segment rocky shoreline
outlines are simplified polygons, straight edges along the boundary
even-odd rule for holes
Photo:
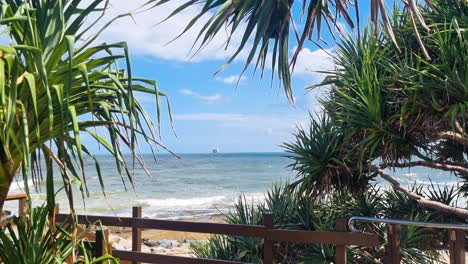
[[[160,230],[142,230],[142,252],[176,256],[193,257],[191,246],[197,243],[206,241],[211,236],[207,234],[184,232],[180,232]],[[114,228],[110,228],[110,234],[109,241],[115,249],[128,251],[132,249],[131,228],[112,227]],[[188,219],[184,219],[183,221],[197,222],[224,223],[222,215],[214,215],[216,216]]]
[[[156,240],[150,239],[143,239],[142,248],[142,252],[176,256],[193,257],[193,255],[190,248],[193,244],[201,242],[201,240],[184,240],[180,241],[169,239]],[[132,243],[130,239],[123,238],[117,235],[113,235],[111,234],[109,239],[114,249],[130,251],[132,247]]]

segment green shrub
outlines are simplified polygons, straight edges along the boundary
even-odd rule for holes
[[[272,212],[274,219],[274,227],[278,229],[286,229],[320,231],[335,231],[336,218],[349,218],[353,216],[362,216],[392,218],[396,216],[403,219],[418,221],[434,221],[443,217],[437,211],[417,210],[413,207],[408,205],[408,200],[393,190],[381,190],[372,186],[368,192],[360,194],[354,194],[350,192],[341,192],[333,195],[312,199],[302,192],[290,188],[290,184],[275,184],[265,196],[265,200],[261,202],[248,201],[245,196],[240,197],[233,210],[225,215],[226,223],[236,224],[263,225],[263,213]],[[213,236],[205,243],[200,243],[192,246],[192,251],[197,257],[256,263],[261,263],[263,243],[263,239],[229,236]],[[446,239],[446,234],[437,231],[414,227],[407,227],[403,226],[401,232],[401,242],[403,263],[431,263],[439,260],[438,250],[444,249],[442,241]],[[275,244],[275,258],[278,263],[330,263],[335,261],[335,246],[328,245],[283,243],[279,242]],[[382,245],[376,248],[349,247],[348,258],[350,263],[379,263],[386,253],[386,238],[387,234],[385,225],[368,223],[357,223],[356,227],[367,232],[378,234]],[[433,194],[443,195],[445,188],[432,188]],[[423,190],[420,185],[412,188]]]
[[[47,207],[33,208],[24,218],[17,217],[13,217],[10,222],[5,227],[0,229],[0,263],[29,264],[50,264],[54,263],[61,264],[75,252],[79,252],[80,256],[75,263],[104,263],[101,261],[107,261],[107,263],[118,263],[118,261],[107,255],[97,259],[92,257],[90,244],[84,240],[80,240],[83,233],[76,235],[77,243],[72,243],[73,227],[69,224],[57,224],[53,229],[49,220]]]

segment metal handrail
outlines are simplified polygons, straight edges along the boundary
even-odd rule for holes
[[[348,222],[349,228],[352,232],[364,232],[359,230],[354,227],[355,222],[368,222],[377,223],[394,224],[398,224],[408,226],[413,226],[429,228],[445,229],[460,230],[468,230],[468,224],[458,224],[442,223],[428,222],[424,222],[405,220],[394,219],[384,218],[360,217],[351,217]]]

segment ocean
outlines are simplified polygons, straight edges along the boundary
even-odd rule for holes
[[[136,182],[134,190],[128,180],[124,179],[126,189],[115,167],[113,158],[106,156],[98,156],[103,174],[104,179],[106,196],[103,195],[94,167],[90,163],[86,173],[90,196],[83,201],[80,197],[80,193],[75,191],[75,208],[80,213],[108,215],[130,216],[132,206],[143,206],[143,217],[166,219],[177,219],[190,218],[214,215],[227,212],[241,195],[245,195],[248,200],[257,201],[263,199],[265,192],[276,182],[284,182],[293,180],[296,173],[286,166],[292,162],[282,153],[219,153],[217,154],[182,154],[179,159],[172,155],[167,154],[161,155],[157,154],[156,162],[151,154],[143,156],[150,174],[146,174],[142,167],[136,165],[134,172]],[[423,184],[430,184],[430,177],[433,182],[443,185],[449,185],[456,184],[457,180],[455,176],[439,171],[422,168],[414,168],[393,172],[404,185],[409,185],[415,182]],[[40,185],[38,190],[33,192],[32,196],[34,205],[41,205],[45,199],[45,185]],[[68,211],[68,202],[63,191],[56,196],[62,212]],[[10,193],[22,192],[23,181],[14,181]],[[5,209],[16,211],[16,202],[8,202]],[[58,188],[63,181],[58,177],[55,183]]]

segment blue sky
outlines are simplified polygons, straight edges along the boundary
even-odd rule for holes
[[[188,53],[201,24],[179,39],[169,45],[164,45],[179,33],[193,15],[197,13],[197,8],[190,9],[160,25],[154,27],[155,23],[160,21],[183,1],[174,0],[165,6],[143,13],[134,15],[134,22],[129,18],[122,19],[106,30],[100,40],[108,42],[119,41],[127,41],[131,50],[134,75],[158,80],[160,89],[169,94],[173,112],[176,138],[172,132],[166,117],[163,121],[163,143],[172,150],[178,153],[203,153],[210,152],[212,148],[220,148],[222,152],[262,152],[281,151],[280,143],[290,139],[296,124],[306,125],[308,121],[308,111],[318,111],[317,93],[306,93],[305,87],[321,80],[323,76],[313,71],[330,69],[334,66],[329,55],[312,44],[306,45],[298,61],[293,78],[294,95],[296,99],[295,105],[290,105],[277,85],[270,89],[269,77],[261,80],[258,74],[252,78],[252,71],[247,71],[237,87],[236,83],[243,66],[243,55],[226,70],[215,76],[212,76],[226,60],[236,46],[224,51],[223,46],[225,36],[216,37],[210,45],[197,56],[189,60]],[[133,10],[141,1],[112,0],[112,7],[108,13],[108,17]],[[151,115],[155,118],[155,104],[152,98],[140,96],[140,101]],[[330,35],[323,33],[324,40],[331,42]],[[239,42],[240,34],[233,37],[234,44]],[[291,42],[291,53],[295,45]],[[331,44],[329,52],[334,52]],[[147,148],[141,150],[145,152]]]
[[[167,61],[147,60],[139,56],[134,58],[134,69],[137,74],[146,77],[156,76],[161,90],[169,94],[174,116],[174,125],[178,139],[170,130],[167,118],[163,122],[163,138],[166,145],[172,150],[179,152],[207,152],[214,148],[219,148],[224,152],[241,152],[252,151],[256,152],[271,151],[280,151],[278,145],[287,138],[297,122],[306,122],[307,108],[313,106],[312,97],[304,95],[304,87],[309,81],[298,78],[295,82],[295,87],[300,87],[294,92],[297,99],[296,106],[291,106],[277,87],[270,89],[269,81],[250,76],[243,78],[237,87],[235,83],[239,77],[235,74],[240,70],[241,63],[236,63],[229,71],[213,78],[212,75],[223,61],[212,61],[192,63]],[[147,111],[154,113],[153,99],[143,101]]]

